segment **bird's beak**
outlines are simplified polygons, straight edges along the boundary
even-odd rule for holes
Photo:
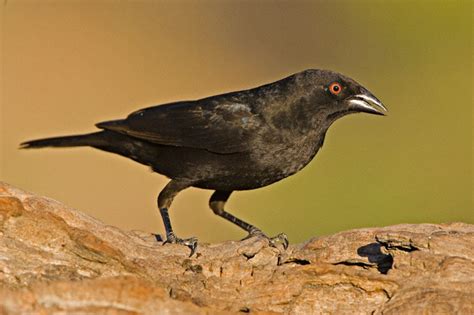
[[[364,112],[379,115],[386,115],[387,110],[383,104],[374,96],[368,92],[367,93],[359,94],[352,96],[347,99],[348,104],[350,108],[359,112]]]

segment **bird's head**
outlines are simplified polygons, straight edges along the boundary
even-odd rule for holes
[[[358,113],[362,112],[379,115],[386,115],[387,110],[384,106],[381,101],[377,99],[374,95],[361,85],[354,80],[336,72],[325,70],[307,70],[302,73],[302,79],[307,87],[311,85],[311,103],[326,114],[329,120],[333,120],[351,113]]]

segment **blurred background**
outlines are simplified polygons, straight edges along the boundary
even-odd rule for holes
[[[200,98],[219,93],[255,87],[308,68],[332,69],[352,77],[370,90],[389,108],[389,116],[353,115],[337,121],[329,131],[323,148],[309,166],[294,176],[263,189],[234,193],[227,207],[230,212],[260,227],[270,236],[285,231],[292,242],[353,228],[406,223],[463,221],[474,223],[473,189],[472,36],[472,5],[470,1],[122,1],[28,1],[8,0],[1,3],[2,59],[2,94],[0,115],[0,179],[23,189],[54,198],[112,225],[152,232],[164,232],[156,204],[156,196],[168,180],[131,160],[89,148],[53,149],[22,151],[17,149],[20,142],[35,138],[95,131],[95,122],[125,117],[128,113],[143,107],[174,101]],[[208,210],[210,191],[187,189],[176,198],[170,213],[177,234],[183,237],[196,236],[203,242],[242,238],[246,234]]]

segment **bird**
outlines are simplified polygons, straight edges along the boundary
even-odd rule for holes
[[[195,237],[185,239],[177,237],[173,230],[168,212],[175,196],[186,188],[193,187],[214,191],[209,200],[209,206],[215,214],[237,225],[249,234],[246,238],[259,237],[267,239],[272,247],[281,244],[286,250],[289,238],[283,232],[271,238],[255,226],[240,219],[225,210],[225,204],[234,191],[253,190],[272,184],[299,172],[313,159],[322,146],[328,129],[337,119],[352,113],[366,113],[385,116],[387,108],[367,89],[349,77],[331,70],[307,69],[273,82],[249,89],[226,93],[194,100],[174,102],[145,108],[131,113],[126,118],[96,123],[97,131],[85,134],[56,137],[27,141],[20,144],[20,149],[32,149],[48,147],[76,147],[87,146],[123,156],[150,167],[154,171],[171,179],[158,194],[157,203],[166,233],[164,244],[171,243],[186,245],[194,253],[198,243]]]

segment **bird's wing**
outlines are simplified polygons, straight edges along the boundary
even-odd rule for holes
[[[158,144],[203,149],[213,152],[225,154],[248,151],[251,145],[252,134],[259,128],[261,121],[248,104],[242,104],[238,102],[230,102],[193,101],[175,103],[152,107],[137,111],[129,115],[126,119],[100,123],[96,125],[101,129],[111,130]]]

